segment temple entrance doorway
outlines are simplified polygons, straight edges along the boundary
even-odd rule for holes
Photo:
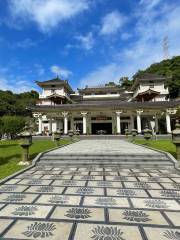
[[[101,135],[99,134],[103,135],[108,134],[112,134],[112,123],[92,123],[92,134],[95,135]]]

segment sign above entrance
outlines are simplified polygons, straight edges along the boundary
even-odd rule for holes
[[[92,120],[101,121],[112,120],[112,117],[102,116],[98,116],[96,117],[92,117]]]

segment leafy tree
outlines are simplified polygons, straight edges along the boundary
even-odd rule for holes
[[[3,116],[0,120],[0,133],[2,134],[6,134],[8,137],[13,138],[19,133],[20,133],[20,130],[21,132],[25,124],[25,120],[24,117],[16,116]]]
[[[27,92],[18,94],[14,94],[10,91],[4,91],[0,90],[0,116],[7,115],[12,115],[27,116],[31,116],[32,114],[32,113],[27,107],[35,105],[37,100],[39,96],[37,92],[32,90],[31,92]]]
[[[131,80],[127,77],[121,77],[119,81],[120,86],[126,89],[130,89],[131,85],[132,87],[133,81]]]

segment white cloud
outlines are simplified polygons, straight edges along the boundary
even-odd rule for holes
[[[69,70],[65,68],[60,67],[56,65],[54,65],[50,67],[51,72],[56,75],[60,75],[60,77],[68,78],[68,77],[72,75],[72,72]]]
[[[19,42],[17,42],[14,46],[19,48],[26,49],[28,48],[37,46],[37,43],[28,38],[24,39],[23,41]]]
[[[118,53],[109,60],[109,64],[103,65],[89,73],[79,81],[81,86],[99,84],[104,83],[108,81],[116,81],[122,76],[127,76],[131,77],[140,69],[144,69],[149,66],[153,63],[163,60],[163,46],[162,44],[164,36],[168,35],[169,39],[169,48],[170,56],[180,55],[180,47],[178,44],[180,41],[180,13],[180,6],[166,3],[160,5],[158,0],[154,1],[154,5],[152,5],[152,1],[147,1],[145,5],[143,5],[141,0],[141,11],[138,6],[134,14],[131,18],[134,22],[136,19],[136,24],[134,30],[132,33],[132,37],[135,40],[125,48],[118,51]]]
[[[9,90],[15,93],[18,93],[30,91],[33,89],[33,90],[37,90],[33,85],[32,83],[27,80],[25,80],[15,79],[14,82],[11,78],[7,78],[4,76],[0,76],[0,89],[6,91],[4,90]]]
[[[117,82],[119,80],[120,72],[119,66],[114,63],[98,68],[94,71],[89,74],[81,80],[81,87],[83,87],[87,85],[91,86],[95,86],[97,85],[106,83],[110,81],[114,81]]]
[[[130,39],[132,35],[130,33],[126,32],[125,32],[121,34],[121,38],[122,40],[126,40]]]
[[[100,32],[100,34],[104,35],[113,34],[119,31],[119,30],[124,24],[126,20],[126,18],[121,14],[117,11],[114,11],[110,13],[105,16],[102,20],[102,24]]]
[[[150,10],[157,6],[162,0],[141,0],[139,4],[140,5],[141,5],[147,9],[148,10]]]
[[[9,0],[9,4],[10,12],[13,18],[17,20],[20,20],[24,22],[31,21],[36,23],[41,31],[46,32],[56,27],[63,21],[67,20],[84,11],[88,9],[89,7],[89,0],[35,0]]]
[[[43,76],[45,74],[45,70],[43,66],[40,64],[34,64],[34,66],[38,75],[39,76]]]
[[[94,40],[92,32],[90,32],[86,35],[80,35],[75,37],[80,43],[82,48],[86,49],[84,50],[89,50],[93,48],[94,44]]]

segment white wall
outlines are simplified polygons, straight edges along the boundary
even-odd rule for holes
[[[137,88],[134,93],[133,97],[136,97],[139,93],[149,90],[149,88],[155,91],[160,92],[160,95],[159,96],[154,99],[157,101],[162,101],[166,100],[165,97],[165,96],[169,94],[169,92],[168,88],[166,88],[164,87],[164,83],[159,82],[158,84],[158,82],[156,83],[155,81],[154,86],[155,87],[150,86],[152,85],[147,83],[141,83]],[[163,96],[161,96],[162,93]],[[153,85],[153,82],[152,84]]]

